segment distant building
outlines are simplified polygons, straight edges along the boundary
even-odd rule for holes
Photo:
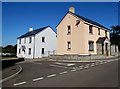
[[[46,26],[48,27],[44,27],[39,29],[33,30],[32,26],[27,33],[23,35],[18,38],[17,47],[17,57],[30,58],[40,58],[46,56],[48,56],[50,54],[55,54],[56,50],[56,34],[50,26]]]
[[[81,16],[75,14],[75,9],[74,7],[70,7],[68,12],[59,23],[56,28],[57,28],[57,53],[58,55],[71,54],[85,55],[94,54],[103,54],[110,55],[110,30],[98,23]]]

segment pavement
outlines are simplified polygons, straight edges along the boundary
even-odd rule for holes
[[[10,68],[6,68],[2,70],[2,80],[0,80],[0,83],[4,82],[14,77],[20,73],[21,71],[22,73],[22,68],[20,66],[16,65],[12,66],[8,67]]]
[[[73,62],[67,62],[49,61],[44,61],[46,60],[40,61],[30,61],[18,63],[16,65],[22,66],[23,70],[20,74],[13,78],[7,81],[3,82],[2,86],[5,87],[117,87],[118,85],[118,59],[114,59],[114,60],[105,61],[89,62],[77,62],[79,63]]]

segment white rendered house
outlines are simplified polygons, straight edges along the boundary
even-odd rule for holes
[[[56,52],[56,42],[57,38],[56,34],[57,35],[54,31],[50,26],[46,26],[48,27],[44,27],[39,29],[33,30],[33,28],[30,28],[28,33],[27,31],[27,33],[23,35],[18,38],[17,47],[17,57],[22,58],[39,58],[47,56],[51,54],[55,54]]]

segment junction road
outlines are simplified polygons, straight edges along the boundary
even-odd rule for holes
[[[16,64],[23,68],[23,71],[18,75],[10,80],[3,82],[3,87],[118,87],[118,60],[114,60],[116,61],[104,61],[96,63],[69,63],[71,62],[66,63],[54,61],[35,61],[22,63]]]

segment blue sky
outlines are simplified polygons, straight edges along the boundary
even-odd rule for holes
[[[118,3],[116,2],[73,2],[52,2],[3,2],[2,9],[2,29],[3,41],[2,45],[4,46],[9,45],[15,45],[17,42],[17,38],[27,32],[31,26],[35,29],[50,25],[56,32],[56,30],[55,28],[60,21],[68,11],[68,10],[70,6],[74,6],[75,8],[75,13],[82,16],[97,22],[110,29],[110,26],[117,25],[118,23]]]

